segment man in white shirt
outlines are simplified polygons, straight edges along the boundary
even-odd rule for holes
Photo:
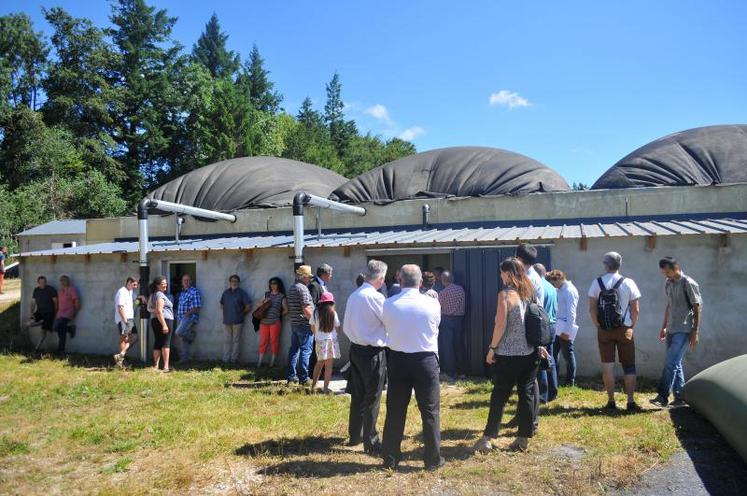
[[[386,372],[386,349],[387,335],[383,320],[383,309],[385,298],[379,291],[384,282],[388,264],[378,260],[369,260],[363,284],[348,297],[343,321],[345,322],[344,332],[350,340],[350,372],[349,387],[351,395],[349,418],[349,445],[356,445],[363,442],[365,452],[375,456],[381,453],[381,444],[376,427]]]
[[[578,331],[577,318],[577,311],[579,295],[575,286],[562,271],[556,269],[549,272],[546,277],[557,290],[557,300],[556,335],[553,348],[553,356],[558,377],[560,373],[558,360],[561,349],[566,363],[566,369],[565,386],[575,386],[576,362],[574,348],[575,337]]]
[[[385,301],[383,311],[383,320],[386,328],[389,348],[387,411],[383,435],[382,452],[385,468],[395,469],[401,458],[401,441],[403,436],[408,406],[414,389],[418,407],[421,413],[423,428],[425,466],[427,470],[436,470],[444,464],[444,460],[440,455],[440,404],[438,342],[438,328],[441,317],[439,303],[433,298],[420,293],[419,288],[423,277],[418,265],[408,264],[400,269],[401,292]]]
[[[137,289],[138,283],[136,279],[132,277],[128,277],[124,286],[117,291],[114,298],[115,311],[114,320],[117,327],[119,338],[119,352],[113,356],[116,365],[123,367],[125,356],[131,344],[137,340],[137,330],[134,319],[134,289]]]
[[[588,292],[591,320],[597,327],[598,341],[602,365],[603,379],[608,396],[608,402],[604,409],[612,410],[616,409],[614,394],[615,383],[614,368],[616,349],[624,374],[624,383],[627,396],[627,410],[636,412],[641,408],[633,401],[636,384],[634,329],[639,317],[639,301],[641,294],[635,282],[631,279],[623,277],[619,272],[622,261],[621,254],[614,252],[609,252],[603,256],[603,264],[606,270],[605,274],[592,282]],[[600,315],[598,309],[599,299],[606,300],[610,297],[617,301],[616,305],[605,305],[609,310]],[[617,308],[617,313],[612,306]]]

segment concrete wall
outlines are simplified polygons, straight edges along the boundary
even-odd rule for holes
[[[747,251],[747,236],[730,236],[730,246],[721,248],[719,236],[684,236],[658,237],[655,249],[649,251],[643,238],[591,239],[586,251],[579,250],[579,242],[558,241],[552,251],[553,266],[567,272],[579,290],[580,298],[578,313],[579,334],[575,343],[578,363],[578,372],[582,375],[593,375],[599,372],[599,356],[595,330],[589,315],[588,290],[593,280],[604,271],[601,263],[602,255],[608,251],[618,251],[623,257],[622,274],[635,280],[642,293],[640,319],[635,332],[637,367],[640,375],[658,379],[664,359],[665,347],[658,338],[665,310],[664,280],[658,269],[658,260],[665,256],[673,256],[681,262],[684,272],[698,281],[704,298],[700,343],[696,349],[687,353],[684,364],[686,377],[728,358],[747,353],[747,326],[742,315],[747,287],[747,260],[744,256]]]
[[[57,235],[27,235],[18,237],[19,245],[19,253],[35,251],[48,250],[52,248],[52,243],[65,243],[76,242],[78,247],[86,244],[86,234],[59,234]]]
[[[578,241],[557,241],[551,249],[552,266],[566,271],[579,289],[579,334],[576,343],[580,375],[596,375],[599,371],[599,358],[595,331],[589,319],[587,291],[592,281],[602,272],[601,259],[605,252],[615,250],[624,255],[623,274],[634,279],[642,291],[641,316],[636,332],[636,349],[639,374],[655,379],[660,374],[665,347],[658,339],[665,303],[662,278],[658,269],[658,259],[669,254],[681,260],[685,272],[699,281],[705,301],[700,346],[687,354],[685,365],[687,377],[717,362],[747,352],[747,337],[742,310],[747,284],[747,235],[730,235],[728,247],[720,247],[720,236],[658,236],[656,248],[648,251],[645,238],[589,239],[587,251],[580,250]],[[22,318],[26,320],[31,289],[38,274],[44,274],[53,282],[62,273],[70,274],[81,295],[83,306],[78,321],[78,336],[69,342],[69,351],[110,355],[116,347],[117,338],[113,322],[113,296],[127,275],[136,273],[137,265],[132,254],[124,263],[119,255],[98,255],[86,262],[84,257],[58,257],[54,265],[49,257],[27,257],[22,264],[23,291]],[[262,297],[270,276],[280,276],[288,286],[292,283],[290,249],[254,250],[250,259],[238,252],[210,252],[205,260],[200,253],[173,253],[166,257],[153,256],[152,276],[159,274],[164,261],[196,261],[198,286],[202,292],[204,305],[194,350],[198,359],[219,359],[222,354],[221,316],[217,302],[230,274],[237,273],[242,277],[242,286],[254,300]],[[366,252],[362,249],[345,250],[317,248],[306,250],[306,261],[314,267],[326,261],[336,269],[329,289],[336,295],[338,312],[342,320],[346,298],[354,289],[354,278],[366,265]],[[258,345],[258,336],[247,321],[242,342],[241,362],[255,361]],[[283,364],[290,342],[289,324],[283,328],[281,359]],[[341,348],[345,357],[350,343],[341,335]],[[56,338],[48,338],[49,348],[54,349]]]
[[[489,221],[520,221],[601,217],[646,216],[689,213],[742,212],[747,204],[747,183],[734,185],[649,188],[551,193],[539,193],[513,197],[509,196],[478,198],[449,198],[399,201],[388,205],[363,204],[368,213],[362,217],[323,210],[321,214],[322,225],[325,229],[417,225],[421,223],[421,206],[428,203],[431,208],[430,223],[443,223]],[[189,217],[181,230],[184,236],[231,233],[292,231],[292,216],[290,207],[270,209],[248,209],[237,212],[237,220],[234,224],[223,222],[203,222]],[[110,241],[116,238],[137,238],[137,219],[133,217],[105,219],[92,219],[87,221],[87,240],[89,244]],[[151,236],[175,236],[174,216],[150,216],[149,231]],[[306,208],[305,213],[306,227],[313,229],[315,218],[315,209]]]
[[[76,319],[77,336],[67,341],[67,351],[76,353],[111,354],[115,352],[118,340],[114,324],[114,294],[123,283],[128,274],[137,275],[136,257],[130,255],[125,262],[117,255],[99,255],[91,257],[88,263],[84,257],[59,257],[51,264],[51,257],[33,257],[25,259],[22,265],[22,322],[29,318],[30,296],[39,275],[44,274],[56,288],[59,275],[68,273],[80,295],[82,308]],[[201,253],[189,252],[171,254],[167,257],[153,256],[151,262],[151,277],[166,271],[167,262],[197,262],[197,285],[202,294],[203,304],[197,339],[193,348],[193,356],[198,359],[221,359],[223,343],[222,317],[219,305],[220,296],[227,285],[228,276],[235,273],[241,277],[241,287],[248,292],[253,301],[263,297],[270,277],[279,276],[288,287],[293,283],[291,249],[272,249],[253,252],[253,256],[247,259],[239,252],[210,252],[207,259],[203,259]],[[325,262],[335,266],[335,274],[329,288],[339,298],[338,311],[342,319],[347,296],[355,287],[354,278],[365,266],[366,260],[363,250],[352,251],[346,256],[343,249],[308,250],[307,261],[315,267]],[[247,363],[256,361],[260,335],[254,332],[251,319],[247,319],[242,338],[240,361]],[[282,336],[280,362],[284,364],[290,343],[290,323],[285,321]],[[45,348],[51,351],[56,349],[57,339],[54,334],[45,340]],[[349,344],[344,335],[340,340],[341,348],[346,357]],[[34,343],[38,342],[41,332],[38,327],[31,330]],[[138,357],[139,349],[137,345],[128,354],[133,359]]]

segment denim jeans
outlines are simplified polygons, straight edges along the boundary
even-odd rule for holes
[[[566,364],[566,368],[565,385],[575,385],[576,367],[576,361],[573,341],[569,340],[564,340],[557,336],[556,336],[553,347],[553,356],[555,363],[557,376],[560,377],[560,368],[558,358],[561,351]]]
[[[459,372],[464,372],[466,357],[466,353],[464,341],[463,322],[463,316],[452,316],[442,315],[439,330],[438,342],[441,371],[445,374],[453,377]]]
[[[690,337],[690,333],[675,333],[666,335],[666,341],[667,347],[664,366],[658,388],[658,393],[660,397],[668,399],[670,390],[672,391],[675,399],[679,398],[681,390],[685,383],[682,362],[688,347]]]
[[[540,369],[537,374],[537,379],[539,387],[539,393],[541,402],[546,403],[556,399],[558,392],[558,383],[556,365],[554,359],[553,346],[553,342],[555,338],[555,325],[550,323],[550,330],[552,337],[551,344],[546,347],[549,355],[548,361],[549,363],[549,368],[545,370]]]
[[[288,356],[288,380],[298,380],[302,383],[309,379],[309,362],[314,341],[313,336],[308,327],[292,326],[291,343]],[[300,356],[300,364],[298,363]]]
[[[190,350],[193,342],[196,337],[196,333],[194,327],[196,324],[194,316],[189,316],[182,319],[179,323],[176,329],[175,334],[181,338],[180,361],[188,361],[190,358]]]

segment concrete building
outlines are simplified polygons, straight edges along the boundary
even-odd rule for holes
[[[51,249],[75,247],[84,245],[86,234],[86,220],[69,219],[71,220],[58,220],[49,222],[24,231],[18,234],[19,253]]]
[[[339,315],[343,315],[346,298],[355,288],[354,280],[369,258],[380,258],[390,263],[390,276],[401,263],[413,262],[428,268],[439,266],[451,268],[468,293],[467,335],[472,373],[483,374],[483,361],[492,329],[499,281],[498,264],[521,241],[540,246],[541,261],[549,267],[564,270],[580,289],[579,330],[576,346],[580,375],[595,375],[600,371],[595,329],[589,319],[587,291],[592,281],[602,272],[601,257],[611,249],[624,255],[622,272],[637,282],[643,294],[636,343],[639,374],[654,378],[660,373],[665,347],[658,339],[665,303],[662,278],[656,262],[668,254],[682,261],[684,271],[699,281],[705,300],[700,347],[687,355],[685,365],[688,376],[721,360],[747,352],[740,298],[747,290],[747,184],[537,193],[515,196],[412,199],[381,205],[365,203],[366,215],[360,217],[306,208],[305,262],[315,267],[326,262],[335,268],[330,290],[336,295]],[[173,283],[182,273],[192,273],[203,296],[203,310],[193,351],[198,359],[219,359],[222,352],[222,330],[218,300],[230,274],[237,273],[252,299],[261,298],[271,276],[280,276],[288,286],[292,281],[293,225],[291,207],[236,210],[236,222],[203,222],[190,217],[182,224],[180,241],[175,241],[174,216],[150,216],[151,277],[162,273]],[[30,247],[21,254],[23,287],[22,320],[28,319],[29,297],[37,276],[44,273],[52,282],[63,272],[70,275],[81,296],[82,309],[77,319],[77,337],[67,342],[70,352],[112,354],[118,340],[114,328],[113,295],[127,275],[137,275],[138,221],[133,217],[85,220],[85,236],[77,247],[37,249],[32,236],[24,232]],[[256,358],[258,338],[247,322],[242,342],[241,361],[248,362]],[[287,321],[283,331],[283,352],[289,348],[290,333]],[[341,336],[344,363],[349,342]],[[46,340],[51,349],[57,344],[54,336]]]

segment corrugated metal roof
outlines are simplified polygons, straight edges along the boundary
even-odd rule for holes
[[[63,235],[86,234],[86,221],[78,219],[71,219],[69,220],[58,220],[49,222],[24,231],[18,234],[22,236],[37,235]]]
[[[522,241],[549,241],[561,239],[643,236],[656,235],[660,236],[710,234],[747,234],[747,219],[723,218],[697,220],[641,221],[621,223],[597,223],[551,226],[497,227],[408,229],[398,230],[389,229],[358,232],[326,233],[320,237],[312,233],[306,234],[306,247],[388,247],[469,246],[508,243]],[[187,239],[179,241],[152,241],[149,246],[152,252],[220,250],[242,250],[292,247],[294,237],[289,234],[224,237],[205,239]],[[77,255],[115,253],[135,253],[138,249],[138,242],[112,242],[68,248],[46,250],[21,254],[22,256]]]

